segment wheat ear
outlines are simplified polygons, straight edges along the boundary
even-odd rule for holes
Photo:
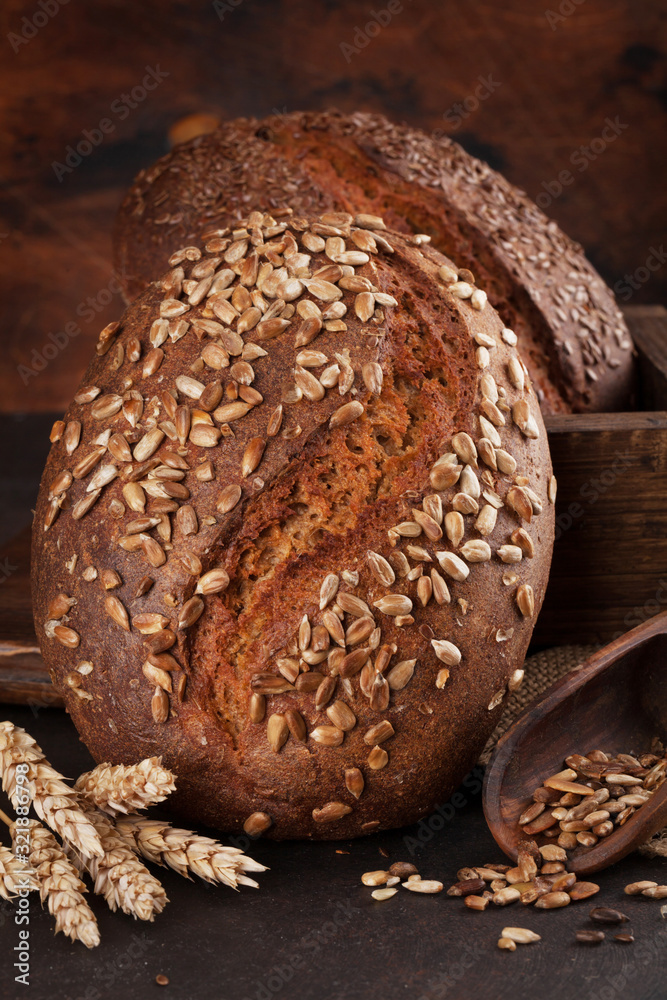
[[[3,789],[8,795],[15,809],[20,803],[22,786],[17,780],[17,765],[27,764],[27,788],[34,809],[38,816],[62,838],[68,841],[86,858],[100,856],[103,852],[99,837],[93,825],[82,811],[77,793],[64,782],[63,776],[48,763],[41,749],[28,733],[9,722],[1,722],[0,727],[0,771]]]
[[[28,859],[39,883],[41,903],[47,902],[48,908],[56,923],[56,932],[60,931],[73,940],[80,940],[88,949],[100,944],[100,935],[95,916],[83,896],[87,889],[51,831],[35,820],[31,820],[28,827],[17,827],[14,822],[10,827],[15,848],[18,836],[25,835],[29,848]]]
[[[172,827],[167,823],[159,820],[124,818],[117,821],[116,827],[124,842],[150,861],[167,865],[185,877],[190,877],[190,871],[208,882],[222,882],[234,888],[241,884],[258,887],[258,883],[243,873],[250,871],[257,872],[267,870],[264,866],[245,856],[240,849],[226,846],[211,838],[195,834],[191,831]]]
[[[112,912],[118,909],[139,919],[152,921],[155,914],[160,913],[168,901],[165,891],[161,884],[138,859],[134,851],[129,847],[116,829],[112,820],[94,806],[86,804],[84,799],[85,814],[97,832],[103,848],[102,857],[84,858],[69,844],[65,845],[70,857],[81,870],[85,869],[93,879],[95,893],[103,895]]]
[[[75,789],[85,796],[92,804],[112,816],[138,812],[162,801],[175,789],[174,774],[162,766],[162,757],[150,757],[135,765],[119,765],[101,764],[92,770],[81,775],[75,784]]]

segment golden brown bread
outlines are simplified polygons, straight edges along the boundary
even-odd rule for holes
[[[282,113],[263,120],[239,119],[222,124],[216,131],[179,146],[138,175],[122,205],[116,224],[115,266],[131,298],[162,273],[169,254],[213,225],[231,225],[252,207],[274,212],[288,203],[298,212],[315,213],[330,209],[376,213],[397,231],[430,234],[436,247],[462,267],[471,268],[506,325],[517,333],[543,412],[606,411],[628,408],[632,379],[632,341],[612,294],[581,251],[524,193],[450,139],[431,136],[408,126],[393,124],[381,115],[327,111]]]
[[[221,828],[286,837],[350,837],[414,821],[447,796],[470,767],[497,720],[508,685],[515,685],[546,585],[553,539],[554,481],[539,407],[514,342],[469,271],[460,271],[422,238],[390,233],[376,217],[327,214],[318,221],[253,213],[239,229],[204,235],[205,249],[184,248],[172,258],[170,271],[100,335],[95,357],[64,420],[55,425],[33,526],[34,619],[43,654],[80,734],[97,760],[128,763],[158,752],[178,777],[174,806],[189,817]]]

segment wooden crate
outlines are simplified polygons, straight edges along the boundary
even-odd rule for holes
[[[607,642],[667,607],[667,312],[662,306],[628,308],[625,313],[638,353],[640,410],[628,413],[565,415],[546,418],[554,470],[558,480],[556,543],[549,586],[533,640],[535,648],[568,643]]]

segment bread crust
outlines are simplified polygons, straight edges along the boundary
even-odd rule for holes
[[[515,683],[545,591],[553,543],[554,491],[548,445],[536,398],[509,332],[476,285],[426,242],[382,229],[379,220],[328,214],[318,222],[288,216],[277,224],[256,212],[249,223],[250,243],[234,263],[239,233],[212,235],[196,262],[177,255],[164,282],[152,284],[128,309],[117,328],[106,328],[73,404],[56,428],[39,495],[33,530],[33,599],[36,631],[46,663],[83,740],[97,761],[126,764],[157,753],[178,777],[172,807],[190,820],[237,832],[257,813],[270,817],[269,837],[326,839],[357,836],[415,821],[447,798],[475,761],[501,713],[511,677]],[[233,271],[232,299],[216,299],[217,312],[263,287],[266,307],[277,301],[261,268],[270,258],[307,282],[290,304],[304,314],[337,306],[314,340],[298,348],[309,320],[284,302],[297,286],[279,283],[287,329],[266,341],[260,324],[238,335],[239,320],[215,330],[214,295],[168,321],[170,334],[161,344],[160,310],[171,314],[198,294],[192,273]],[[191,425],[223,428],[218,445],[203,448],[182,432],[175,405],[189,407]],[[208,420],[184,375],[207,386],[220,380],[225,394]],[[260,395],[242,418],[225,421],[232,395],[250,389]],[[450,603],[438,603],[418,581],[435,570],[449,587]],[[331,638],[324,662],[317,662],[333,614],[346,633],[344,653]],[[151,634],[159,626],[175,640],[145,668]],[[314,672],[331,678],[332,693],[318,710],[309,682]],[[109,465],[117,471],[82,518],[74,519]],[[200,360],[221,344],[232,350],[228,367],[213,369]],[[402,619],[376,603],[389,594],[410,598]],[[241,467],[255,438],[265,443],[259,462],[244,478]],[[162,430],[167,434],[141,470],[145,435]],[[324,288],[307,277],[323,267],[347,272]],[[205,573],[223,567],[229,584],[208,594]],[[333,363],[341,369],[338,385],[314,384]],[[321,609],[322,582],[335,573],[337,590]],[[252,252],[258,256],[258,283],[239,293],[240,281],[252,279]],[[152,349],[164,351],[159,369],[143,376]],[[266,432],[278,405],[283,405],[282,426],[274,437]],[[369,669],[341,660],[367,648]],[[225,513],[218,506],[237,486],[242,498]],[[145,509],[129,509],[139,491],[128,483],[143,484]],[[97,447],[101,453],[89,472],[81,461]],[[214,479],[197,478],[207,461],[213,462]],[[326,245],[326,252],[305,248],[304,239]],[[307,395],[296,401],[295,371]],[[203,610],[193,624],[200,589]],[[137,455],[129,460],[120,436]]]
[[[136,178],[121,207],[115,230],[115,266],[131,298],[162,272],[169,252],[189,242],[206,226],[230,224],[248,211],[249,204],[271,212],[289,202],[298,212],[315,213],[330,209],[376,213],[396,230],[431,234],[435,246],[461,266],[472,269],[505,323],[520,336],[524,356],[544,413],[621,410],[629,407],[633,380],[632,340],[612,294],[576,244],[522,192],[448,138],[435,138],[417,129],[391,123],[381,115],[331,112],[296,112],[264,119],[238,119],[221,125],[218,130],[177,147]]]

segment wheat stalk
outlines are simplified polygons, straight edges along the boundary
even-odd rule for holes
[[[154,915],[161,912],[168,901],[166,894],[161,884],[138,859],[135,853],[125,842],[109,817],[93,806],[84,802],[85,815],[95,829],[102,844],[103,852],[101,857],[85,858],[69,843],[65,847],[74,862],[81,870],[85,869],[93,879],[95,893],[103,895],[112,912],[118,909],[139,919],[153,921]]]
[[[15,898],[19,891],[33,891],[38,889],[39,885],[35,873],[20,860],[15,855],[7,846],[0,844],[0,896],[7,900]]]
[[[135,765],[119,765],[101,764],[92,770],[81,775],[75,784],[75,789],[81,793],[93,804],[111,816],[137,812],[162,801],[175,789],[174,774],[162,766],[162,757],[150,757]]]
[[[2,786],[16,809],[22,796],[23,785],[17,781],[17,765],[26,764],[27,789],[37,815],[63,839],[72,844],[82,856],[89,858],[100,856],[104,851],[94,826],[82,811],[77,793],[64,782],[63,776],[48,763],[41,749],[28,733],[9,722],[1,722],[0,727],[0,774],[2,778]]]
[[[125,843],[150,861],[167,865],[188,879],[191,871],[208,882],[223,882],[235,889],[240,884],[258,887],[258,883],[243,873],[250,871],[257,872],[267,870],[264,866],[244,855],[240,849],[226,846],[211,838],[195,834],[191,831],[172,827],[167,823],[159,820],[122,818],[117,821],[116,828]]]
[[[15,848],[17,844],[17,834],[25,834],[29,849],[27,857],[38,881],[41,901],[47,901],[48,908],[56,923],[56,932],[60,931],[73,940],[79,940],[90,949],[101,943],[96,918],[83,896],[87,889],[51,831],[35,820],[31,820],[28,827],[18,827],[13,822],[10,827]]]

